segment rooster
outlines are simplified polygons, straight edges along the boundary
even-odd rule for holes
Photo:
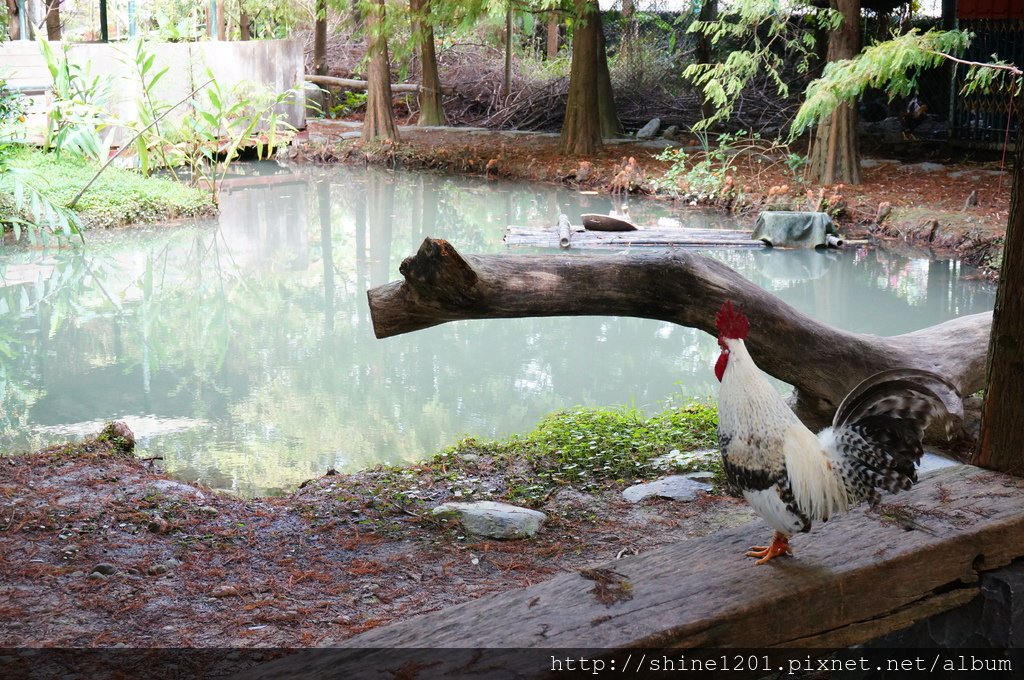
[[[915,95],[907,104],[905,110],[901,116],[901,126],[904,139],[916,139],[914,132],[919,125],[925,120],[925,115],[928,110],[928,105]]]
[[[744,344],[750,325],[744,314],[727,300],[716,316],[721,352],[714,369],[721,386],[719,397],[719,442],[727,479],[775,531],[771,545],[753,547],[746,554],[762,564],[781,555],[793,555],[788,539],[794,532],[808,532],[814,520],[824,521],[866,499],[876,505],[883,491],[895,492],[908,489],[917,481],[916,466],[922,454],[921,438],[930,421],[947,416],[947,434],[962,412],[962,401],[955,387],[936,374],[916,369],[894,369],[871,376],[854,388],[838,407],[833,424],[816,435],[804,426],[752,360]]]

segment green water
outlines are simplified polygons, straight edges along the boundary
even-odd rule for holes
[[[611,199],[544,187],[420,174],[344,168],[285,169],[263,164],[247,170],[263,174],[237,182],[222,195],[222,215],[217,222],[90,234],[86,249],[31,250],[6,248],[0,256],[0,452],[26,450],[98,430],[104,420],[125,419],[137,434],[142,456],[160,455],[171,474],[248,495],[285,492],[330,468],[353,470],[380,462],[399,463],[423,458],[466,435],[493,437],[531,428],[545,412],[575,405],[631,405],[651,411],[692,396],[713,398],[715,340],[697,331],[655,321],[609,317],[560,318],[457,322],[386,340],[374,339],[364,291],[399,277],[398,264],[428,236],[445,237],[463,252],[502,252],[505,225],[552,225],[557,213],[608,212]],[[958,264],[863,248],[828,253],[737,250],[708,251],[805,312],[846,329],[882,334],[906,332],[961,315],[991,309],[995,292]],[[633,201],[630,212],[642,224],[670,216],[707,225],[724,219],[678,212],[668,205]]]

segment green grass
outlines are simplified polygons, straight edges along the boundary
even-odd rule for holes
[[[406,467],[381,466],[354,476],[359,480],[345,483],[345,497],[365,495],[401,506],[421,504],[422,486],[443,487],[458,500],[498,500],[540,507],[552,494],[567,487],[581,492],[597,492],[660,476],[667,472],[710,471],[716,474],[716,485],[724,485],[719,456],[677,456],[673,462],[656,466],[655,459],[674,450],[683,453],[717,446],[717,410],[713,405],[693,403],[648,417],[633,408],[575,408],[550,414],[528,433],[497,440],[466,439],[434,456],[428,461]]]
[[[164,178],[144,177],[138,173],[109,166],[77,203],[76,210],[88,228],[106,228],[141,223],[147,223],[214,213],[214,208],[209,193]],[[42,193],[59,205],[66,206],[89,181],[100,167],[96,164],[66,152],[59,155],[26,148],[15,153],[10,160],[10,166],[32,170],[39,179],[33,182]],[[11,189],[0,176],[0,193],[10,194]]]

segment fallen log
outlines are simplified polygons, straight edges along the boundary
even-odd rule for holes
[[[858,382],[879,371],[900,367],[931,370],[949,379],[965,397],[983,387],[987,343],[992,313],[974,314],[903,335],[883,337],[839,330],[803,314],[718,261],[685,250],[657,251],[608,256],[586,255],[461,255],[446,240],[427,238],[414,256],[405,259],[399,269],[404,278],[367,291],[375,335],[381,339],[457,320],[472,319],[593,315],[630,316],[672,322],[716,335],[714,315],[726,298],[742,306],[753,326],[746,344],[761,369],[794,387],[791,405],[808,426],[819,426],[828,421],[843,398]]]
[[[366,90],[368,86],[368,82],[363,80],[314,75],[306,75],[304,80],[325,87],[336,87],[357,90]],[[418,93],[422,85],[415,83],[391,83],[391,91],[394,93],[409,92]],[[442,94],[452,94],[454,90],[450,87],[442,87]]]

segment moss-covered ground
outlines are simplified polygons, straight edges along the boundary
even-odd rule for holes
[[[140,173],[111,166],[105,169],[78,201],[76,208],[87,228],[108,228],[170,220],[214,213],[215,207],[209,193],[163,177],[144,177]],[[33,175],[29,180],[46,197],[61,206],[67,206],[96,173],[100,165],[69,153],[45,153],[36,149],[26,147],[17,151],[10,159],[10,166],[31,171]],[[0,175],[0,200],[6,199],[9,204],[12,190],[11,180]]]

